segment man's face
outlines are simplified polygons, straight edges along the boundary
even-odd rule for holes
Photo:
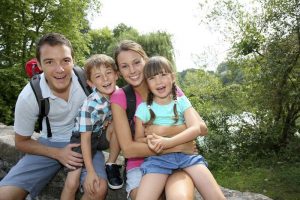
[[[50,88],[54,94],[60,94],[66,92],[69,88],[71,83],[71,79],[73,66],[73,60],[70,48],[64,45],[59,45],[51,46],[47,44],[44,44],[40,49],[40,60],[39,67],[43,70],[46,79]]]

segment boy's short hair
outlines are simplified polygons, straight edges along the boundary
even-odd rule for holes
[[[112,68],[116,73],[117,71],[117,67],[114,60],[111,57],[104,54],[96,54],[87,59],[85,63],[84,68],[86,72],[87,78],[89,80],[91,80],[91,72],[93,68],[100,68],[101,65]]]
[[[71,54],[74,59],[74,54],[73,49],[71,43],[64,35],[57,33],[49,33],[41,37],[37,43],[36,50],[36,57],[39,63],[40,61],[40,50],[43,45],[47,44],[51,46],[62,45],[64,45],[70,48],[71,50]]]

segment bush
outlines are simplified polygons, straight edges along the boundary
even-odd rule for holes
[[[29,79],[24,76],[24,72],[18,67],[12,67],[10,68],[0,69],[0,94],[1,92],[0,101],[0,122],[4,123],[8,125],[12,125],[13,124],[14,114],[14,109],[15,105],[18,95],[22,89],[28,81],[28,80]]]

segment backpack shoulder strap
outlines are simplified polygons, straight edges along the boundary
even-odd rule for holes
[[[127,107],[126,112],[130,127],[132,135],[133,137],[135,132],[134,129],[134,116],[136,108],[136,97],[133,88],[131,87],[133,86],[127,85],[123,87],[122,88],[125,94],[126,98]]]
[[[88,86],[87,81],[87,79],[84,69],[76,65],[73,68],[73,70],[75,74],[78,78],[78,80],[86,95],[87,96],[88,96],[92,93],[92,89]]]
[[[39,128],[40,132],[42,129],[42,122],[44,117],[46,118],[47,130],[47,135],[48,137],[52,137],[52,134],[49,120],[48,115],[50,109],[49,98],[43,98],[42,93],[40,86],[40,76],[38,73],[31,78],[30,83],[32,89],[34,93],[38,104],[39,110],[39,114],[38,118]]]
[[[126,96],[126,100],[127,106],[126,113],[129,120],[132,120],[134,117],[135,112],[136,108],[136,97],[133,89],[132,86],[128,85],[125,86],[121,88],[124,90]]]

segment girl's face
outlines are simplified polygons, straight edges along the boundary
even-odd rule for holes
[[[145,65],[145,61],[142,57],[141,55],[134,51],[130,50],[126,51],[121,51],[117,57],[117,60],[119,68],[120,73],[128,84],[132,85],[134,87],[140,86],[144,80],[143,69]]]
[[[156,103],[165,104],[170,102],[171,100],[172,86],[175,81],[175,79],[174,74],[168,73],[163,72],[163,73],[158,74],[147,79],[147,83],[150,90],[153,94],[154,96],[154,100]]]

